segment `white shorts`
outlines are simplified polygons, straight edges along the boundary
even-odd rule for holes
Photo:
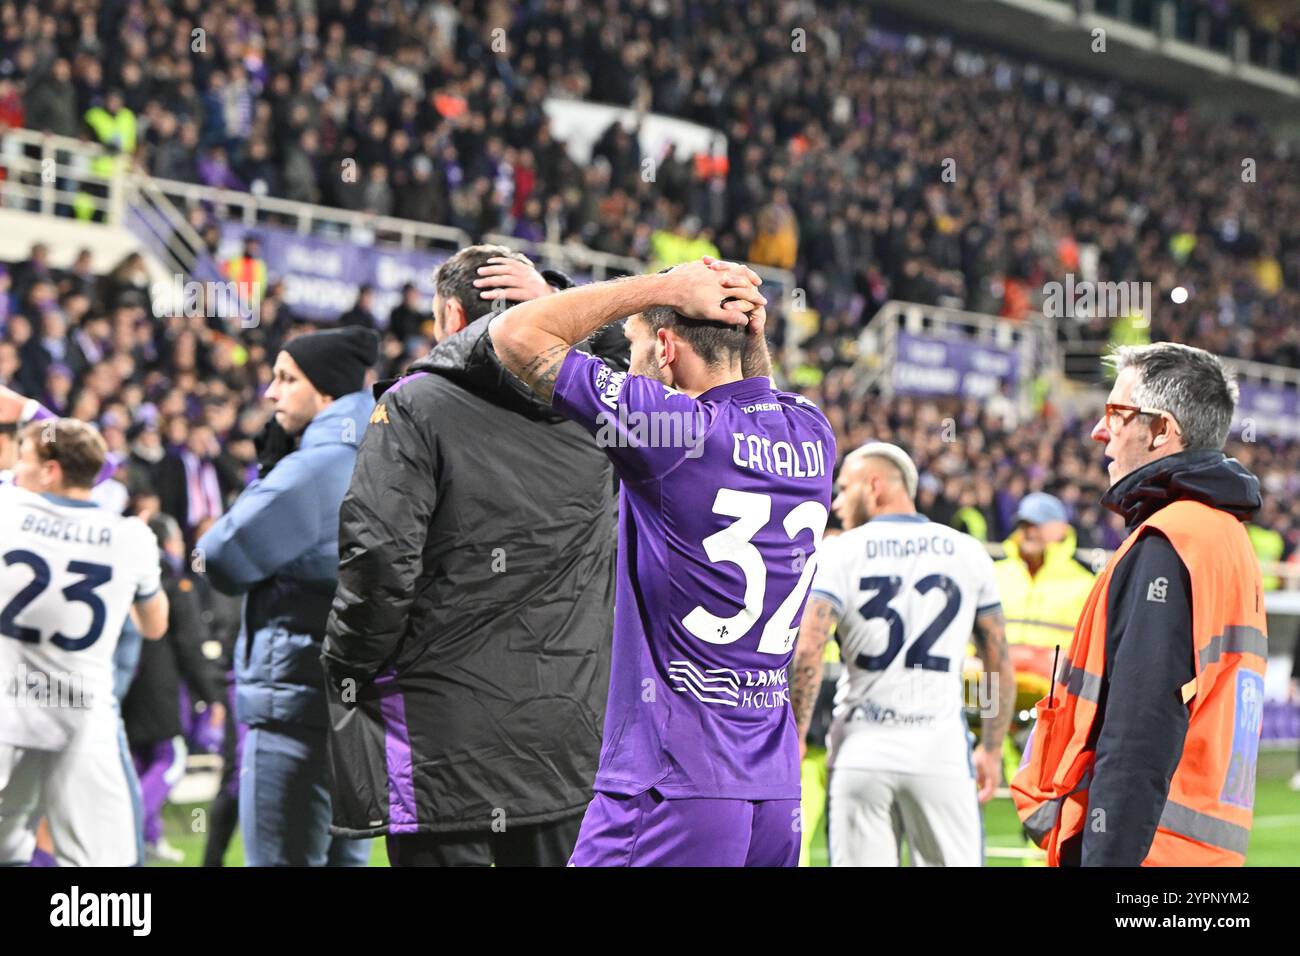
[[[912,866],[983,866],[983,834],[976,782],[971,778],[853,769],[832,769],[829,784],[829,845],[831,866],[899,866],[903,839],[908,842]]]
[[[64,751],[47,751],[0,743],[0,864],[28,864],[35,848],[37,827],[42,817],[47,820],[58,866],[130,866],[142,863],[134,802],[133,771],[115,713],[112,720],[89,720]]]

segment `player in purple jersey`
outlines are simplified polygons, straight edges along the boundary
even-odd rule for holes
[[[799,848],[799,746],[789,703],[787,668],[828,514],[835,449],[832,431],[819,409],[801,397],[773,390],[764,331],[766,300],[758,293],[758,277],[745,267],[706,259],[652,275],[590,285],[510,308],[492,324],[491,335],[500,359],[562,414],[587,427],[612,460],[621,481],[617,586],[612,670],[599,772],[571,863],[578,865],[796,865]],[[631,374],[617,372],[571,346],[623,316],[632,351]]]

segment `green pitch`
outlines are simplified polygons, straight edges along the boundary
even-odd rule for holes
[[[1294,749],[1261,751],[1256,795],[1255,818],[1247,859],[1247,866],[1300,866],[1300,794],[1289,789],[1288,782],[1296,770],[1297,760]],[[984,807],[987,866],[1026,866],[1030,848],[1020,835],[1019,822],[1010,798],[997,798]],[[201,860],[206,835],[193,830],[203,819],[193,815],[194,807],[169,805],[164,812],[164,826],[168,841],[185,853],[184,866],[197,866]],[[226,866],[243,866],[242,844],[237,832],[226,854]],[[825,866],[828,861],[824,833],[812,845],[813,866]],[[372,841],[371,866],[387,866],[387,856],[382,839]]]
[[[1296,750],[1261,750],[1257,782],[1254,823],[1247,855],[1247,866],[1300,866],[1300,793],[1289,790],[1289,781],[1297,767]],[[1042,865],[1043,854],[1030,846],[1021,835],[1020,826],[1012,801],[1008,798],[996,798],[983,807],[985,830],[986,866]],[[812,865],[827,866],[826,844],[823,836],[812,845]]]

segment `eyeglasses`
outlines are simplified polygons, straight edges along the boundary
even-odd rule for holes
[[[1134,416],[1138,414],[1169,418],[1177,432],[1181,435],[1181,427],[1173,414],[1164,410],[1117,403],[1106,403],[1105,408],[1105,419],[1108,430],[1112,432],[1117,431],[1122,425],[1126,425]]]

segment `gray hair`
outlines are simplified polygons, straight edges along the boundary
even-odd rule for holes
[[[1133,402],[1144,407],[1154,407],[1170,413],[1180,426],[1185,447],[1189,450],[1221,450],[1226,442],[1239,394],[1234,374],[1215,356],[1205,350],[1181,344],[1163,342],[1141,346],[1121,346],[1114,349],[1105,359],[1118,373],[1129,367],[1137,369],[1137,378],[1132,391]]]

